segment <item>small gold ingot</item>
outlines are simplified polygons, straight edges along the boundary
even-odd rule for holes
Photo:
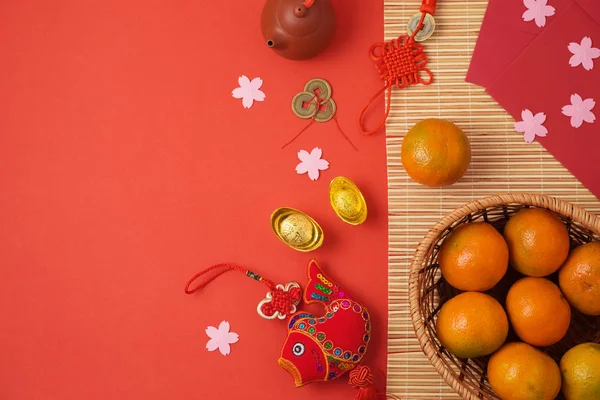
[[[277,237],[284,243],[296,250],[304,252],[312,251],[318,248],[322,245],[324,236],[322,229],[316,221],[306,214],[298,210],[291,208],[284,207],[276,210],[272,213],[270,221],[272,229]]]
[[[367,219],[367,204],[360,190],[350,179],[343,177],[337,177],[331,182],[329,191],[330,203],[333,209],[340,218],[345,222],[352,225],[360,225]]]

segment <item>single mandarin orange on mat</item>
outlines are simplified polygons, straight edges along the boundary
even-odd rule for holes
[[[510,263],[515,269],[525,275],[536,277],[541,277],[549,275],[557,271],[567,258],[570,247],[570,240],[568,232],[564,224],[556,214],[546,209],[533,208],[519,210],[508,222],[504,231],[504,235],[509,248]]]
[[[560,367],[563,382],[562,391],[567,400],[579,400],[600,399],[600,344],[594,343],[583,343],[572,348],[565,353],[560,362]]]
[[[462,225],[452,232],[444,241],[438,256],[438,260],[442,274],[449,284],[460,290],[469,291],[485,291],[491,289],[502,279],[508,268],[508,247],[503,237],[492,225],[481,222]]]
[[[570,306],[557,285],[544,278],[525,277],[521,279],[512,285],[508,292],[506,300],[506,307],[512,327],[521,340],[535,346],[549,346],[561,340],[569,328],[571,316]]]
[[[600,242],[592,242],[579,246],[572,251],[559,271],[559,285],[564,295],[572,306],[576,309],[585,314],[593,316],[600,316]]]
[[[505,344],[498,352],[491,356],[487,368],[487,375],[491,387],[502,400],[553,400],[559,393],[561,386],[561,375],[558,365],[551,357],[539,350],[525,343],[519,342]]]
[[[405,136],[402,143],[401,158],[403,166],[411,178],[421,184],[432,187],[446,186],[454,183],[463,177],[469,166],[471,159],[471,150],[468,138],[458,126],[449,121],[431,118],[423,120],[415,125]]]
[[[436,324],[438,337],[442,345],[451,353],[460,358],[475,358],[489,355],[501,347],[508,335],[508,320],[505,312],[499,302],[490,296],[479,292],[465,292],[447,301],[440,310]]]

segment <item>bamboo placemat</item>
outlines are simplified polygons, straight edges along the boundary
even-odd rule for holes
[[[428,66],[435,75],[435,83],[430,86],[415,86],[400,90],[394,90],[391,114],[387,124],[387,142],[389,201],[389,300],[388,391],[405,399],[455,399],[459,397],[442,380],[421,351],[412,326],[408,298],[408,281],[410,262],[418,243],[426,233],[443,215],[470,200],[502,192],[524,192],[551,195],[579,205],[600,216],[600,202],[559,163],[537,143],[525,144],[522,135],[513,131],[514,120],[481,88],[465,82],[465,77],[488,1],[441,0],[436,11],[436,33],[423,44],[430,60]],[[438,117],[454,120],[470,137],[473,154],[471,167],[464,179],[450,188],[430,189],[411,181],[401,165],[400,154],[402,137],[417,122],[428,117]],[[409,17],[418,11],[422,0],[385,0],[385,29],[386,41],[404,34]]]

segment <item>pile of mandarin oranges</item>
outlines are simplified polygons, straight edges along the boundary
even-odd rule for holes
[[[461,225],[446,237],[438,255],[438,262],[445,281],[460,293],[443,304],[437,317],[436,328],[439,341],[445,349],[456,357],[465,359],[490,356],[487,366],[487,376],[491,387],[502,400],[552,400],[561,392],[567,400],[584,400],[600,399],[600,344],[586,341],[567,350],[558,363],[543,350],[561,341],[569,330],[572,313],[577,312],[589,316],[600,316],[600,242],[590,242],[572,248],[566,225],[555,213],[543,208],[527,208],[519,211],[507,222],[502,232],[486,222],[474,222]],[[500,296],[490,296],[509,273],[518,277]],[[516,339],[508,342],[510,328]]]

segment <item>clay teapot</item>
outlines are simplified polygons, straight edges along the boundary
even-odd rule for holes
[[[335,12],[330,0],[275,0],[267,0],[263,10],[261,23],[263,36],[267,45],[283,57],[294,60],[306,60],[314,57],[324,50],[330,43],[334,35],[336,24]]]

